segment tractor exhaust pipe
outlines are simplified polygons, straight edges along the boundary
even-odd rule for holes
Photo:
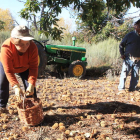
[[[72,37],[73,45],[74,47],[75,45],[76,37]]]

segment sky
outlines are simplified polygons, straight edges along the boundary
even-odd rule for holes
[[[5,10],[8,9],[11,13],[14,19],[21,25],[28,25],[27,22],[27,20],[26,22],[23,18],[22,20],[19,16],[19,13],[18,13],[23,7],[24,9],[24,5],[23,3],[18,1],[19,0],[3,0],[0,5],[0,8]],[[133,19],[134,21],[134,22],[140,18],[140,8],[139,9],[134,7],[133,6],[130,10],[129,8],[128,14],[124,17],[132,17],[139,16],[139,17]],[[63,17],[65,21],[69,21],[67,22],[71,21],[73,30],[75,30],[76,26],[74,23],[75,22],[74,19],[70,18],[69,11],[68,11],[64,9],[59,17]]]
[[[23,7],[24,9],[24,4],[23,3],[18,1],[19,0],[2,0],[4,1],[0,4],[0,8],[5,10],[8,9],[11,13],[15,20],[17,20],[19,24],[21,24],[26,23],[27,25],[26,21],[25,20],[20,18],[19,15],[18,11],[19,12]],[[60,17],[65,17],[65,19],[70,18],[68,17],[69,13],[67,10],[64,10],[62,14],[61,13]]]
[[[139,18],[140,20],[140,8],[138,8],[131,6],[133,7],[129,9],[126,16],[125,17],[125,18],[134,17],[136,18],[133,18],[133,20],[134,22],[138,20]]]

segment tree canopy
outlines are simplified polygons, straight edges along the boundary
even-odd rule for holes
[[[127,9],[131,7],[131,3],[134,7],[140,7],[140,3],[139,0],[94,0],[25,0],[24,3],[25,8],[23,8],[20,12],[20,16],[23,18],[27,20],[31,20],[33,23],[35,27],[40,33],[44,33],[47,36],[51,35],[53,39],[61,39],[62,29],[62,28],[57,25],[58,20],[60,20],[56,17],[62,12],[62,8],[67,8],[71,6],[72,5],[74,10],[78,10],[78,14],[82,21],[85,21],[91,19],[96,19],[99,17],[101,17],[103,9],[104,9],[106,6],[109,13],[110,9],[115,10],[118,15],[121,11],[122,13],[125,7]]]
[[[0,8],[0,30],[11,30],[14,26],[14,20],[9,10],[8,9],[4,10]]]

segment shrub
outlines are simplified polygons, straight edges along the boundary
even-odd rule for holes
[[[0,47],[4,41],[8,38],[10,37],[10,31],[0,31]]]

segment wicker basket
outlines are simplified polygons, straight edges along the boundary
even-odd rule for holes
[[[21,101],[22,102],[17,103],[17,108],[20,120],[20,121],[26,125],[34,126],[39,124],[43,121],[44,117],[43,114],[42,103],[40,99],[38,98],[26,98]]]

